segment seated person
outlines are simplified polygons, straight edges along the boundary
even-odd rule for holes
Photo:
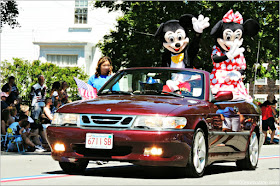
[[[19,112],[22,113],[28,116],[28,120],[30,124],[30,127],[29,127],[31,131],[29,132],[30,134],[29,136],[33,143],[37,145],[41,146],[42,144],[40,140],[39,134],[38,133],[38,129],[37,131],[32,128],[35,124],[34,123],[35,121],[30,117],[29,110],[29,106],[27,105],[21,105],[20,108],[21,111]]]
[[[47,98],[45,101],[45,107],[43,109],[43,113],[41,117],[41,123],[44,124],[50,124],[53,119],[53,114],[51,112],[52,100],[51,98]]]
[[[41,146],[37,145],[34,144],[29,138],[29,136],[26,130],[27,128],[29,132],[30,123],[28,121],[28,116],[24,115],[26,114],[21,114],[18,122],[15,122],[10,125],[7,130],[8,134],[8,138],[10,136],[17,135],[17,136],[13,141],[22,144],[20,143],[24,143],[25,145],[35,149],[37,152],[41,152],[45,151]],[[8,149],[10,149],[14,150],[17,147],[13,145],[14,146],[8,146]]]

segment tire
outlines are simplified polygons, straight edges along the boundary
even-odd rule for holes
[[[198,128],[195,132],[193,138],[193,143],[186,168],[186,176],[191,177],[202,177],[204,173],[206,165],[207,165],[208,153],[205,135],[203,130],[200,128]]]
[[[89,160],[79,160],[74,163],[66,162],[59,162],[59,164],[63,171],[68,174],[77,174],[84,173],[89,162]]]
[[[249,145],[247,149],[245,158],[241,160],[236,161],[236,164],[239,169],[244,170],[255,170],[257,166],[258,162],[259,154],[259,144],[258,137],[256,133],[257,132],[253,132],[250,138]]]

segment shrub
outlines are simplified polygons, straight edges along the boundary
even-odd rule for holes
[[[41,74],[45,76],[45,83],[48,87],[48,91],[47,95],[48,97],[50,92],[52,85],[56,80],[60,82],[65,81],[68,83],[69,87],[68,89],[69,99],[74,101],[80,98],[77,96],[78,90],[76,84],[73,78],[73,76],[85,81],[89,77],[82,69],[78,67],[60,67],[52,63],[47,62],[43,64],[40,60],[35,60],[32,62],[18,58],[13,58],[12,63],[6,60],[1,62],[1,88],[6,83],[9,76],[14,76],[16,80],[15,81],[20,93],[20,97],[25,101],[29,101],[29,94],[31,90],[31,86],[32,86],[38,82],[37,76]]]

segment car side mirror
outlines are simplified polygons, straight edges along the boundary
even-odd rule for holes
[[[223,101],[228,101],[233,99],[233,96],[232,91],[220,91],[215,95],[215,99],[212,101],[216,102]]]

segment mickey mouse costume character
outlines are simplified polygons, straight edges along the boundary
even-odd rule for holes
[[[233,95],[233,100],[243,99],[249,102],[253,101],[251,97],[248,93],[242,81],[242,76],[246,68],[246,61],[243,54],[245,50],[243,47],[239,47],[243,44],[243,35],[253,36],[257,34],[259,30],[259,25],[254,19],[248,19],[243,25],[243,17],[239,12],[233,13],[233,10],[229,10],[224,16],[223,19],[214,26],[211,31],[211,35],[215,37],[218,46],[214,45],[211,56],[213,63],[213,69],[210,76],[210,79],[212,91],[213,94],[217,94],[218,91],[232,91]]]
[[[201,34],[205,28],[210,26],[209,22],[209,18],[199,14],[198,19],[190,14],[186,14],[181,16],[179,20],[170,20],[166,22],[161,24],[155,34],[155,37],[159,37],[163,43],[165,50],[162,57],[162,67],[183,68],[189,67],[193,68],[193,61],[198,52],[199,48],[199,42]],[[184,84],[183,77],[179,75],[172,77],[172,80],[167,80],[167,86],[164,87],[164,91],[171,92],[178,91],[180,87],[185,88],[187,87],[181,87],[182,84]],[[188,35],[188,30],[192,27],[196,33],[194,37],[190,43]]]
[[[163,45],[166,49],[162,57],[162,66],[165,67],[182,68],[189,67],[193,68],[193,58],[198,54],[200,36],[204,29],[210,26],[209,22],[209,18],[199,14],[198,20],[192,14],[186,14],[181,16],[179,20],[170,20],[160,25],[155,34],[155,37],[159,37],[163,43]],[[193,28],[196,33],[195,37],[193,38],[191,43],[189,45],[188,29]]]

